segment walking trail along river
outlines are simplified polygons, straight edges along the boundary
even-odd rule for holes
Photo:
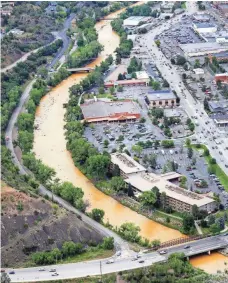
[[[81,74],[73,74],[50,91],[41,101],[40,105],[37,109],[35,123],[39,125],[39,129],[34,132],[34,150],[36,157],[40,159],[49,166],[55,169],[58,178],[62,181],[67,181],[72,182],[75,186],[83,188],[84,194],[84,199],[89,200],[90,205],[90,209],[95,208],[99,208],[105,210],[105,220],[110,222],[113,225],[119,226],[125,222],[133,222],[141,228],[140,235],[151,240],[155,239],[159,239],[163,242],[183,236],[179,231],[168,228],[145,217],[120,204],[112,198],[99,191],[75,166],[70,154],[66,149],[66,141],[64,135],[64,116],[65,110],[62,105],[68,102],[69,96],[69,88],[73,85],[80,82],[87,74],[83,73]],[[98,40],[104,47],[104,49],[97,59],[87,66],[93,67],[100,64],[109,54],[113,54],[120,41],[119,36],[111,30],[110,20],[102,20],[96,24],[96,29],[98,33]],[[109,17],[119,14],[122,10],[109,15]]]

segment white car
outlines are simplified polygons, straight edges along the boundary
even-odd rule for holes
[[[47,269],[43,268],[39,268],[39,271],[45,271]]]
[[[110,264],[114,263],[114,260],[113,259],[109,259],[106,263],[106,264]]]

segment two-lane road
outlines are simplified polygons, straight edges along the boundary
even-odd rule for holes
[[[66,264],[62,264],[44,267],[46,271],[39,271],[39,267],[35,267],[22,269],[16,269],[14,275],[10,275],[12,282],[35,282],[48,280],[55,279],[66,279],[83,277],[95,275],[100,275],[100,268],[102,268],[102,273],[105,274],[109,273],[116,272],[133,269],[141,267],[149,266],[154,263],[166,261],[169,255],[178,252],[183,253],[187,256],[198,254],[227,246],[228,244],[228,236],[221,235],[195,241],[188,244],[184,244],[173,247],[166,249],[166,254],[160,256],[159,252],[152,252],[141,254],[140,258],[134,261],[134,256],[127,255],[115,256],[113,257],[114,263],[107,264],[108,259],[102,260],[98,260],[76,263]],[[51,272],[48,271],[54,267],[59,275],[55,277],[53,277]],[[190,245],[190,248],[186,249],[186,245]],[[6,270],[10,272],[10,269]]]

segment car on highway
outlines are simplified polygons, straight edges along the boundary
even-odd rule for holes
[[[190,245],[186,245],[185,247],[184,245],[184,249],[186,249],[190,248]]]
[[[39,271],[45,271],[47,269],[43,268],[39,268],[38,272]]]
[[[14,272],[13,270],[8,273],[12,275],[15,274],[15,270]]]
[[[106,263],[106,264],[110,264],[114,263],[114,260],[113,259],[109,259]]]
[[[142,259],[137,262],[142,263],[146,262]]]
[[[167,251],[166,250],[163,250],[159,251],[160,256],[161,255],[164,254],[167,254]]]
[[[56,276],[60,275],[56,272],[51,274],[53,275],[51,276]]]
[[[57,269],[53,268],[48,271],[50,272],[56,272],[56,270]]]

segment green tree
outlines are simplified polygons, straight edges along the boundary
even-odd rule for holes
[[[161,241],[157,239],[156,239],[151,242],[151,243],[153,247],[159,247],[161,245]]]
[[[193,149],[190,147],[188,147],[188,153],[187,154],[189,159],[191,159],[193,156]]]
[[[100,223],[103,221],[103,216],[104,218],[105,213],[104,211],[100,209],[94,208],[91,213],[91,217],[96,221]]]
[[[143,148],[141,146],[137,145],[133,145],[132,147],[132,151],[139,155],[142,153]]]
[[[99,155],[94,155],[89,157],[87,160],[87,171],[89,174],[97,179],[104,177],[108,170],[108,167],[110,163],[110,157],[105,155],[97,154]]]
[[[102,247],[105,249],[111,250],[114,249],[114,238],[112,237],[105,237],[103,240]]]
[[[183,230],[184,232],[189,233],[194,226],[194,219],[192,215],[186,213],[186,214],[183,215]]]
[[[155,169],[157,165],[157,158],[156,154],[151,154],[148,160],[151,167],[151,168]]]
[[[134,223],[125,223],[120,226],[118,231],[119,231],[120,234],[125,240],[133,242],[138,242],[140,240],[140,236],[138,235],[140,231],[140,227],[135,225]]]
[[[139,199],[141,203],[145,206],[153,206],[155,204],[156,200],[156,196],[154,192],[152,191],[145,191],[140,195]]]
[[[212,165],[217,163],[216,159],[215,158],[211,158],[209,161],[210,164]]]
[[[124,179],[123,178],[119,176],[115,176],[114,178],[113,176],[110,182],[110,187],[114,190],[118,192],[124,189],[125,185]]]
[[[62,248],[62,252],[65,257],[72,256],[76,254],[76,244],[74,242],[70,241],[66,242],[64,242]]]
[[[159,48],[161,44],[160,40],[155,40],[155,43],[157,46]]]

